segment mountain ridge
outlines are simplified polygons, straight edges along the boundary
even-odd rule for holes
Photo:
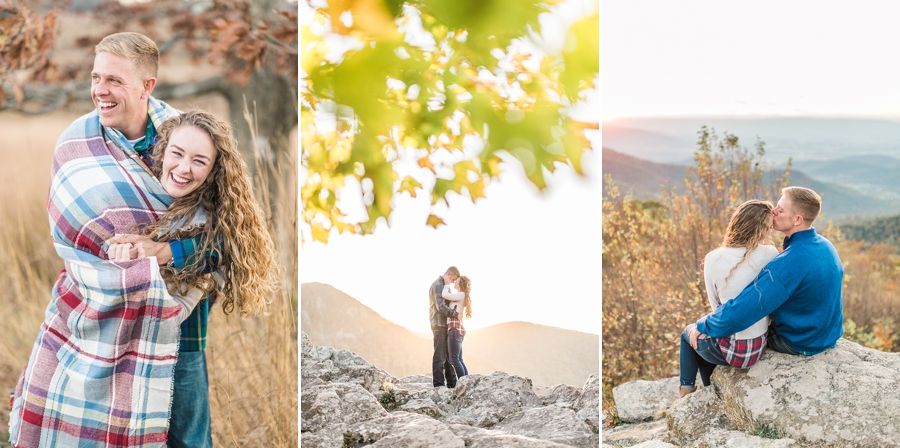
[[[669,187],[675,187],[677,192],[684,193],[684,178],[689,166],[654,162],[626,154],[609,147],[602,147],[602,171],[604,175],[609,174],[615,184],[623,195],[630,192],[636,199],[659,199],[661,182],[668,182]],[[887,201],[881,197],[866,195],[851,187],[816,179],[793,167],[790,174],[790,184],[813,189],[823,197],[823,216],[827,219],[839,221],[854,217],[869,217],[886,216],[900,213],[900,201]],[[767,172],[763,182],[771,182],[774,177],[774,172]],[[606,184],[602,186],[604,195],[608,194]]]
[[[599,335],[526,322],[516,321],[468,330],[463,345],[463,358],[471,373],[487,373],[502,371],[531,378],[537,384],[549,386],[563,384],[580,387],[587,376],[600,370]],[[389,321],[354,298],[328,284],[313,282],[301,284],[301,329],[314,344],[350,350],[398,377],[419,374],[430,374],[433,351],[432,340]]]

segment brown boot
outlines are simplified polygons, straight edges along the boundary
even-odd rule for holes
[[[696,391],[698,389],[695,387],[689,387],[691,388],[680,386],[679,391],[680,397],[684,397],[685,396]]]

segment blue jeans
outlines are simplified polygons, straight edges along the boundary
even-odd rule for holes
[[[448,346],[449,362],[453,367],[458,378],[468,375],[467,367],[465,365],[462,359],[462,343],[464,338],[456,328],[451,328],[448,332]]]
[[[780,335],[778,335],[775,329],[774,324],[770,323],[768,330],[767,343],[767,347],[781,353],[793,355],[797,356],[798,355],[803,355],[789,346]]]
[[[448,358],[448,335],[446,326],[442,327],[432,327],[433,337],[434,352],[432,364],[433,376],[433,387],[447,386],[449,388],[455,388],[457,380],[455,371]]]
[[[711,374],[717,365],[728,365],[718,345],[718,339],[710,338],[698,339],[698,349],[696,350],[690,345],[689,330],[695,326],[691,324],[681,333],[680,364],[680,383],[682,387],[694,387],[698,369],[704,386],[709,386]]]
[[[167,446],[174,448],[192,448],[196,447],[209,448],[213,446],[211,435],[209,397],[208,393],[209,387],[205,351],[194,351],[192,352],[180,352],[175,366],[173,396]]]

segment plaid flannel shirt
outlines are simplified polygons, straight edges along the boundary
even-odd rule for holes
[[[460,318],[448,318],[447,321],[448,332],[450,328],[451,329],[455,329],[459,332],[460,336],[465,336],[466,332],[464,327]]]
[[[447,327],[447,317],[457,317],[458,313],[447,305],[447,301],[442,296],[442,291],[444,284],[442,276],[432,283],[429,292],[429,305],[430,325],[433,330],[442,327]]]
[[[766,345],[767,335],[765,334],[751,339],[736,339],[732,337],[724,338],[719,338],[719,346],[726,360],[731,366],[739,368],[748,368],[757,362],[761,357],[764,351]]]
[[[200,300],[194,310],[181,325],[181,331],[179,352],[191,352],[204,350],[206,345],[209,314],[209,309],[215,302],[215,295],[209,295],[206,300]],[[169,242],[173,260],[173,267],[177,270],[181,270],[195,254],[199,237],[193,239],[173,240]],[[207,273],[210,268],[206,268]]]

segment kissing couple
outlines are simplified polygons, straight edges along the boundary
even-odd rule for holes
[[[430,324],[433,335],[434,352],[432,364],[433,386],[455,388],[458,378],[468,375],[468,371],[462,359],[462,342],[466,332],[462,321],[464,314],[466,318],[471,318],[471,280],[465,276],[460,276],[460,272],[455,266],[451,266],[431,284],[429,291],[429,306]]]

